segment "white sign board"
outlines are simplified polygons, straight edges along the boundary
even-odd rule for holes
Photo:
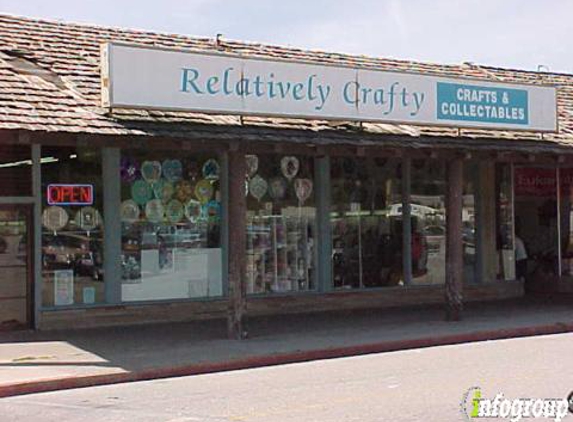
[[[317,119],[350,120],[444,126],[539,131],[557,131],[556,89],[552,87],[489,82],[478,80],[447,78],[325,65],[247,58],[231,55],[171,51],[105,43],[102,47],[102,98],[104,107],[113,107],[180,110],[209,113],[295,117]]]
[[[72,305],[74,302],[74,274],[73,270],[55,270],[54,273],[54,305],[59,306]]]

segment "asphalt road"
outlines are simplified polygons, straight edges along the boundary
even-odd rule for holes
[[[474,386],[481,387],[482,397],[492,398],[500,392],[507,398],[565,398],[573,388],[573,333],[430,348],[213,374],[64,391],[0,399],[0,421],[47,421],[60,422],[69,421],[190,422],[194,421],[271,422],[354,421],[358,422],[391,421],[466,421],[460,409],[464,393]],[[573,414],[568,414],[563,420],[573,422]]]

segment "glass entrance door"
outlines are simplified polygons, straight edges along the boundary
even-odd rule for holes
[[[31,252],[30,223],[31,207],[21,206],[8,206],[0,205],[0,330],[23,328],[28,327],[31,322],[30,314],[31,286],[30,280],[31,272]]]

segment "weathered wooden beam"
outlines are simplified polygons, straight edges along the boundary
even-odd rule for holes
[[[446,319],[452,321],[456,321],[460,320],[463,307],[463,251],[462,228],[462,205],[463,183],[463,158],[457,158],[449,161],[447,169],[446,219],[447,230],[446,231],[446,270],[445,291]]]
[[[246,163],[244,151],[232,150],[228,154],[228,181],[228,218],[229,224],[228,234],[229,256],[228,281],[229,289],[228,296],[229,300],[228,307],[228,335],[230,339],[243,339],[247,337],[247,331],[245,327],[246,301],[246,203],[245,191]]]

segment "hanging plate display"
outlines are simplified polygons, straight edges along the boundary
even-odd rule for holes
[[[161,200],[157,199],[148,201],[145,207],[145,211],[146,217],[149,222],[156,223],[162,222],[164,218],[165,210]]]
[[[211,198],[213,194],[213,187],[210,181],[204,179],[196,183],[195,189],[195,196],[201,204],[207,203]]]
[[[175,199],[168,202],[166,208],[165,213],[168,220],[172,223],[176,223],[180,222],[184,215],[184,207],[182,203]]]
[[[286,156],[281,159],[281,170],[283,175],[290,181],[297,175],[299,170],[300,163],[297,157],[291,156]]]
[[[259,201],[263,198],[267,191],[268,184],[260,175],[255,175],[249,183],[249,190],[251,195]]]
[[[96,228],[101,225],[101,216],[96,208],[90,207],[83,207],[75,214],[75,223],[83,230],[88,232],[92,231]]]
[[[153,189],[154,193],[156,199],[160,199],[162,202],[166,203],[172,198],[175,189],[172,183],[163,179],[161,179],[153,185]]]
[[[152,189],[150,185],[145,181],[140,179],[134,182],[131,187],[131,194],[132,198],[136,203],[140,205],[144,205],[151,199],[152,195]]]
[[[221,208],[219,202],[214,200],[212,200],[203,206],[203,215],[209,218],[214,218],[216,219],[220,217],[220,212]]]
[[[121,203],[120,207],[120,211],[121,221],[128,223],[133,223],[139,220],[140,210],[138,205],[135,201],[131,200],[126,200]]]
[[[286,193],[287,185],[287,181],[283,178],[277,177],[270,180],[269,187],[269,196],[274,200],[278,200],[283,199]]]
[[[254,155],[246,155],[245,157],[246,161],[247,173],[249,177],[252,177],[257,172],[259,163],[258,156]]]
[[[163,162],[162,169],[164,177],[170,182],[176,182],[182,179],[183,171],[183,167],[181,161],[176,159],[174,160],[166,160]]]
[[[131,183],[136,180],[139,174],[139,168],[138,164],[136,160],[130,157],[122,156],[120,162],[120,176],[122,181],[127,183]]]
[[[202,170],[203,177],[206,179],[211,179],[209,180],[217,179],[219,178],[220,168],[219,164],[218,163],[215,159],[208,159],[204,164]]]
[[[201,218],[202,214],[202,209],[201,205],[198,200],[191,199],[186,203],[184,211],[186,217],[190,222],[194,223],[199,219]]]
[[[313,182],[309,179],[296,179],[294,183],[295,193],[301,204],[303,203],[311,196],[313,188]]]
[[[42,218],[42,222],[44,226],[49,230],[55,232],[60,230],[66,226],[68,222],[69,218],[67,213],[64,208],[57,206],[52,206],[47,208],[43,211]]]
[[[193,197],[193,188],[190,182],[185,180],[181,180],[175,187],[175,198],[184,203],[185,203]]]
[[[156,182],[160,179],[162,172],[162,167],[160,162],[156,161],[143,161],[141,168],[141,174],[144,180],[150,183]]]

